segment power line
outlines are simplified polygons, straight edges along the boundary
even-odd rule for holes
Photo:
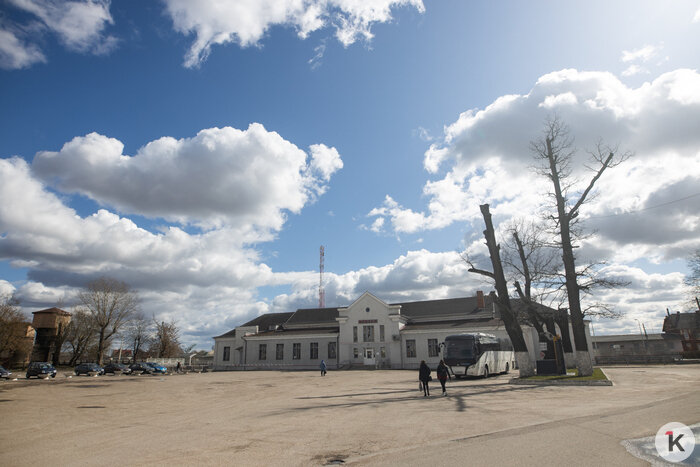
[[[586,219],[595,219],[615,217],[623,215],[633,214],[643,212],[645,211],[662,207],[672,204],[690,199],[695,197],[700,196],[700,193],[696,193],[691,195],[678,199],[670,201],[653,206],[648,207],[636,210],[613,214],[608,215],[596,216],[590,216]]]

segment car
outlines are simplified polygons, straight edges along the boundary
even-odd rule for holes
[[[78,365],[74,369],[76,376],[83,374],[90,376],[93,375],[104,375],[104,369],[96,363],[82,363]]]
[[[151,366],[147,365],[143,362],[137,362],[129,366],[130,371],[131,369],[131,374],[135,374],[139,373],[146,374],[150,374],[154,372],[154,370]]]
[[[53,366],[53,365],[47,362],[31,362],[28,367],[26,373],[26,378],[28,379],[33,376],[40,378],[46,378],[50,377],[55,378],[57,371]]]
[[[126,374],[131,374],[131,369],[127,366],[123,364],[119,363],[109,363],[104,366],[103,371],[104,374],[109,373],[116,375],[117,373]]]
[[[0,366],[0,378],[9,379],[12,374],[12,373],[4,368],[5,367]]]
[[[165,374],[168,372],[167,367],[164,366],[160,364],[153,362],[145,362],[146,364],[147,365],[153,368],[153,373],[158,373]]]

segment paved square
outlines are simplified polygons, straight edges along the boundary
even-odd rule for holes
[[[318,372],[227,372],[164,376],[65,377],[61,372],[56,379],[0,382],[0,447],[3,465],[320,465],[335,461],[359,465],[533,465],[551,463],[574,465],[649,465],[625,452],[621,440],[649,436],[666,422],[675,421],[690,425],[700,421],[700,365],[612,368],[604,370],[616,384],[611,387],[533,387],[508,384],[512,375],[448,382],[448,397],[442,397],[436,380],[432,383],[430,399],[418,392],[417,371],[334,371],[322,378]]]

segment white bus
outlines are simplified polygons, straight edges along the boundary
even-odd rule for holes
[[[480,376],[487,377],[492,374],[507,373],[515,366],[515,359],[510,339],[498,339],[494,335],[482,333],[465,333],[447,336],[444,343],[444,363],[449,366],[452,373],[458,378],[462,376]]]

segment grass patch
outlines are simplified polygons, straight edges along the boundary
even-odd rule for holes
[[[601,369],[597,367],[593,369],[593,373],[591,376],[579,377],[577,369],[568,369],[566,375],[538,375],[520,379],[527,380],[543,381],[552,380],[561,380],[584,381],[607,381],[608,379],[602,371]]]

